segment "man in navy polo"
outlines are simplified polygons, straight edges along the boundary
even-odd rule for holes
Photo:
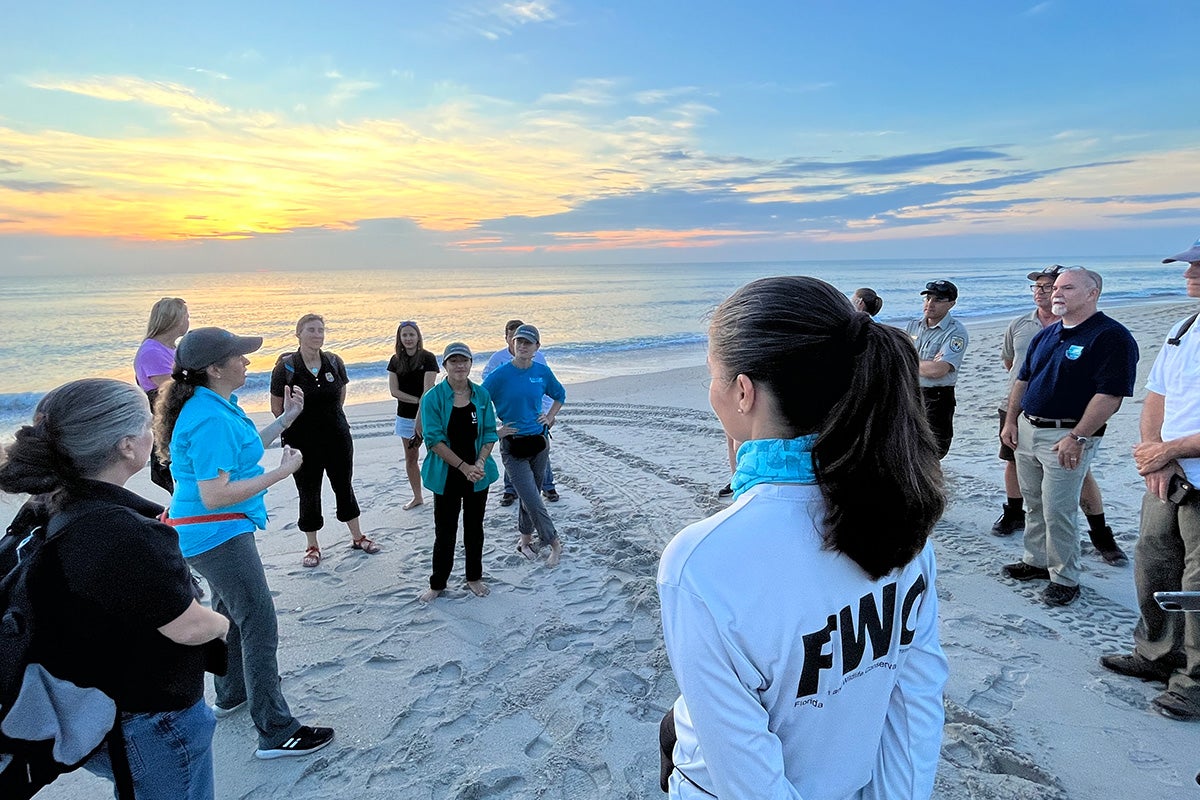
[[[1079,596],[1080,547],[1076,524],[1079,491],[1110,417],[1119,409],[1124,397],[1132,396],[1139,353],[1136,342],[1126,328],[1096,309],[1103,282],[1099,274],[1078,266],[1062,270],[1056,279],[1050,309],[1062,320],[1046,327],[1034,337],[1012,388],[1001,440],[1016,452],[1018,482],[1027,506],[1023,560],[1003,567],[1004,574],[1017,580],[1050,579],[1042,596],[1046,604],[1064,606],[1073,602]]]

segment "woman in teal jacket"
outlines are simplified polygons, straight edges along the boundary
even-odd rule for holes
[[[490,454],[498,438],[495,414],[488,391],[468,379],[473,357],[467,345],[456,341],[445,348],[442,364],[448,376],[422,396],[420,406],[427,455],[421,469],[422,485],[434,494],[435,539],[429,589],[419,597],[422,602],[432,601],[445,589],[453,564],[460,510],[462,514],[467,586],[477,596],[486,596],[489,591],[482,579],[483,521],[489,485],[499,478],[499,471]]]

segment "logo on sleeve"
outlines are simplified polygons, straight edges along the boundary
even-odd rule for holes
[[[1070,345],[1065,352],[1065,357],[1070,360],[1077,360],[1082,354],[1085,348],[1081,345]]]
[[[965,339],[961,336],[954,336],[950,339],[949,346],[950,350],[955,353],[962,352],[965,346]]]

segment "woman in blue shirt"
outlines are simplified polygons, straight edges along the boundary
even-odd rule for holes
[[[311,754],[333,739],[333,729],[302,725],[293,717],[281,692],[276,654],[278,639],[276,612],[254,538],[254,530],[265,528],[267,517],[264,497],[267,489],[297,471],[303,462],[300,452],[284,445],[279,467],[268,472],[259,465],[265,448],[303,411],[303,390],[285,388],[283,413],[259,432],[239,405],[233,392],[244,384],[249,361],[244,356],[261,348],[262,337],[240,337],[219,328],[200,328],[185,335],[177,348],[172,379],[161,390],[164,396],[156,409],[155,432],[160,455],[169,454],[176,486],[167,521],[179,532],[180,548],[190,565],[210,583],[213,609],[231,618],[227,675],[215,678],[218,717],[226,716],[247,702],[260,739],[255,755],[264,759]]]

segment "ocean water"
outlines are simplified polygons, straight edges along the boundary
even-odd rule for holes
[[[266,408],[269,372],[278,354],[295,348],[294,323],[303,313],[323,313],[327,327],[326,348],[343,356],[351,379],[347,402],[388,400],[386,363],[394,348],[397,323],[411,319],[420,324],[426,347],[439,355],[449,341],[464,340],[476,354],[476,372],[503,343],[503,323],[516,316],[541,328],[545,356],[564,384],[617,375],[640,374],[704,363],[706,316],[738,286],[762,276],[800,274],[820,277],[848,293],[861,286],[872,286],[885,300],[879,320],[898,323],[920,314],[924,282],[941,278],[955,281],[961,292],[954,314],[967,321],[1008,318],[1032,306],[1024,274],[1051,263],[1084,264],[1105,276],[1104,308],[1124,303],[1184,298],[1179,265],[1161,266],[1157,257],[1075,258],[1061,257],[1012,259],[895,260],[493,268],[408,268],[391,270],[275,271],[239,273],[0,278],[0,435],[28,420],[39,397],[50,388],[78,377],[103,376],[132,380],[132,358],[144,335],[150,307],[161,296],[182,296],[188,303],[193,327],[216,325],[240,334],[264,336],[264,349],[251,356],[250,376],[239,397],[249,411]]]

